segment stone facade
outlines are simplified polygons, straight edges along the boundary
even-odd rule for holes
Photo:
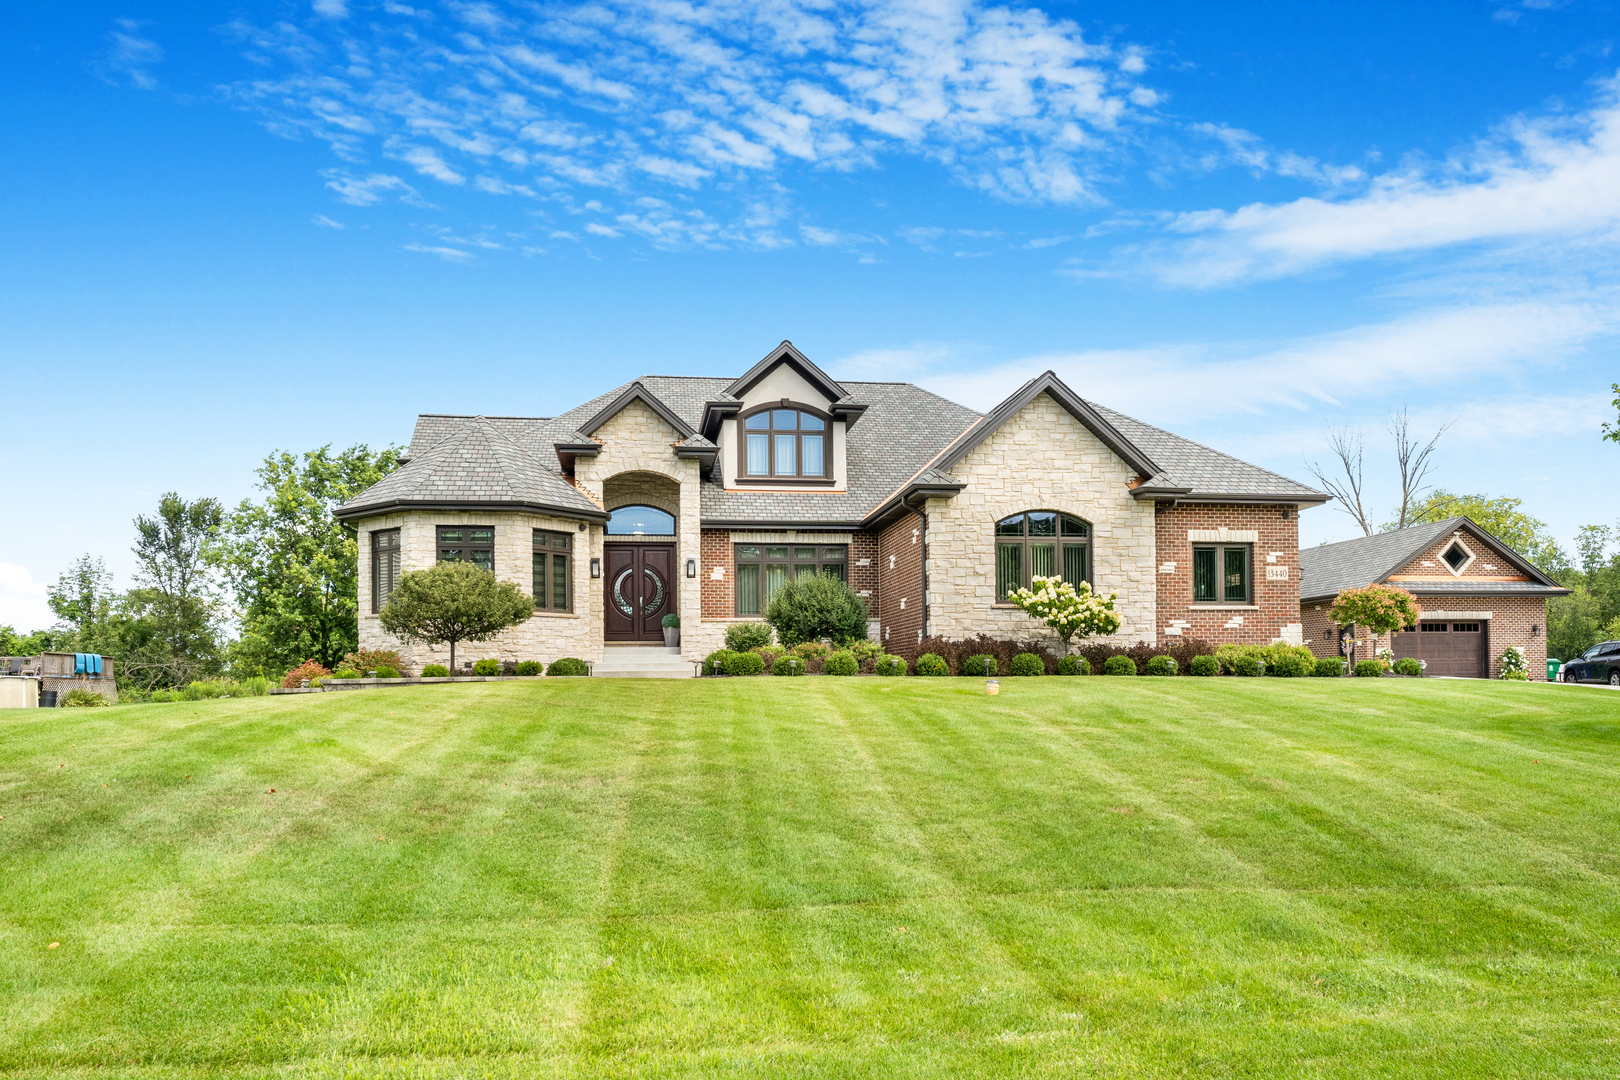
[[[1160,507],[1156,512],[1158,629],[1162,635],[1191,637],[1209,641],[1266,644],[1279,640],[1300,644],[1305,636],[1298,600],[1298,519],[1294,507],[1184,504]],[[1251,549],[1252,603],[1244,605],[1193,603],[1192,548],[1196,542],[1247,543]]]
[[[534,528],[569,533],[575,540],[571,587],[573,612],[540,611],[524,623],[487,642],[458,644],[457,662],[487,658],[549,662],[567,656],[593,661],[601,657],[600,594],[588,576],[589,557],[600,549],[600,527],[580,532],[578,522],[543,515],[508,512],[413,511],[367,519],[359,523],[359,638],[362,648],[397,649],[409,673],[416,674],[424,664],[449,664],[449,648],[401,641],[386,633],[372,610],[370,553],[372,531],[399,528],[401,532],[401,573],[433,566],[437,556],[437,527],[441,525],[487,526],[494,529],[494,559],[497,578],[517,584],[526,594],[532,591]]]
[[[1023,510],[1054,510],[1078,516],[1091,524],[1092,587],[1101,594],[1118,593],[1116,609],[1122,617],[1121,630],[1110,639],[1089,639],[1127,644],[1157,641],[1155,581],[1157,536],[1154,504],[1130,497],[1135,473],[1088,429],[1048,395],[1042,394],[1016,413],[950,470],[968,486],[953,499],[929,499],[927,538],[928,634],[956,638],[980,633],[1050,646],[1057,636],[1014,606],[995,603],[995,521]]]

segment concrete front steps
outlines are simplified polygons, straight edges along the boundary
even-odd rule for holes
[[[591,673],[594,677],[627,678],[694,678],[694,662],[682,659],[679,648],[672,648],[609,644],[604,647],[602,659],[593,665]]]

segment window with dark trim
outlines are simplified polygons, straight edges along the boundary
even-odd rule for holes
[[[1438,632],[1448,632],[1449,628],[1449,624],[1444,622],[1425,622],[1420,624],[1419,628],[1419,632],[1437,633]]]
[[[833,478],[831,424],[830,417],[809,409],[784,404],[745,413],[739,417],[739,480],[771,480],[826,481]]]
[[[389,529],[371,532],[371,613],[378,613],[388,599],[398,582],[401,568],[401,548],[400,529]]]
[[[571,612],[571,578],[570,567],[572,534],[535,529],[533,533],[533,573],[532,586],[536,610]]]
[[[996,600],[1003,603],[1015,590],[1029,587],[1032,578],[1058,576],[1073,586],[1090,579],[1089,524],[1073,516],[1051,511],[1032,511],[1007,517],[996,523]]]
[[[1193,547],[1193,563],[1194,603],[1235,603],[1246,604],[1251,602],[1252,553],[1250,544],[1235,545],[1198,545]]]
[[[439,526],[437,532],[437,562],[470,562],[483,569],[493,572],[494,531],[492,527],[468,526]]]
[[[738,616],[763,616],[775,592],[788,580],[815,574],[825,574],[847,581],[848,547],[843,545],[786,544],[735,544],[735,609]]]

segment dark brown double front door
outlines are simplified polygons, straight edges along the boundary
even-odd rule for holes
[[[605,546],[605,585],[606,593],[604,638],[608,641],[662,641],[662,618],[673,610],[673,544],[620,544],[610,543]]]

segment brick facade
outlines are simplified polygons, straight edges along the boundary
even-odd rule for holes
[[[1156,534],[1157,630],[1166,637],[1187,636],[1214,642],[1266,644],[1279,640],[1300,643],[1306,635],[1300,621],[1297,513],[1293,507],[1191,504],[1158,506],[1155,516]],[[1193,603],[1192,536],[1225,530],[1223,543],[1246,543],[1251,549],[1251,603],[1246,605]],[[1215,541],[1215,537],[1199,536],[1201,542]]]
[[[702,534],[700,571],[702,616],[705,620],[731,618],[734,611],[733,560],[732,545],[726,530],[704,530]]]

